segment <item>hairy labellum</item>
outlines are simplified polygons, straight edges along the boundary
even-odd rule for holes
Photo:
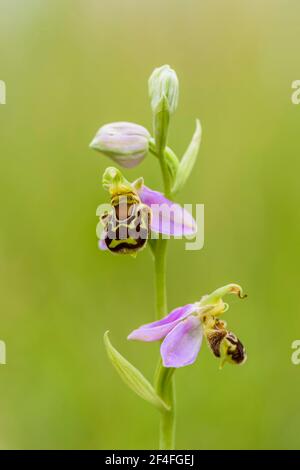
[[[104,241],[108,249],[112,252],[120,254],[133,254],[146,246],[147,240],[150,232],[151,212],[149,207],[140,203],[135,193],[121,196],[114,195],[112,199],[112,211],[104,216],[101,221],[104,223],[104,230],[105,236]]]
[[[211,350],[215,356],[222,359],[222,364],[225,362],[229,362],[233,364],[241,364],[245,362],[246,358],[246,354],[245,349],[240,340],[231,332],[226,329],[226,324],[221,320],[209,317],[211,318],[204,320],[204,329],[206,338]]]
[[[206,335],[207,340],[210,347],[214,355],[219,358],[221,357],[220,350],[220,346],[223,339],[225,338],[226,334],[226,330],[209,330]]]
[[[221,346],[221,350],[226,356],[226,360],[235,364],[241,364],[245,362],[247,357],[245,349],[243,345],[239,339],[231,332],[227,332],[226,336],[222,342]]]

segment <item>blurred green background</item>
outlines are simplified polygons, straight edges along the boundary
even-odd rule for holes
[[[169,308],[200,299],[201,295],[229,282],[239,282],[250,296],[245,302],[233,299],[226,320],[247,347],[248,361],[244,367],[226,366],[222,372],[205,344],[196,363],[176,373],[178,418],[177,448],[223,448],[228,449],[299,448],[300,398],[300,366],[291,365],[291,342],[300,338],[299,303],[299,235],[300,107],[291,103],[291,82],[300,78],[299,53],[299,25],[300,3],[296,0],[201,0],[0,0],[0,79],[7,83],[7,106],[0,106],[0,214],[0,338],[7,344],[7,365],[0,367],[0,448],[117,449],[157,447],[158,414],[124,386],[108,362],[101,337],[108,328],[113,344],[151,379],[158,355],[158,344],[128,343],[125,338],[132,329],[153,319],[153,263],[148,249],[135,259],[99,253],[95,234],[97,205],[108,200],[101,186],[101,174],[110,161],[87,148],[98,127],[107,122],[119,120],[135,121],[151,129],[151,116],[147,94],[147,79],[154,67],[168,62],[176,70],[180,80],[180,104],[171,126],[170,145],[181,155],[193,134],[195,117],[202,119],[203,143],[195,171],[179,199],[181,203],[205,203],[205,248],[201,251],[185,251],[183,241],[171,241],[168,262]],[[143,174],[149,186],[162,188],[158,164],[151,156],[127,175],[130,180]]]

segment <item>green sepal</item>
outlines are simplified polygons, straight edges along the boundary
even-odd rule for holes
[[[104,335],[104,342],[108,356],[112,364],[125,384],[139,396],[157,408],[160,412],[165,412],[169,410],[169,408],[162,399],[158,396],[150,382],[143,376],[141,372],[122,356],[112,345],[109,339],[107,331]]]
[[[104,172],[102,179],[102,183],[104,188],[112,194],[125,194],[133,190],[131,183],[127,181],[123,175],[120,170],[114,167],[108,167]]]
[[[142,177],[140,177],[132,183],[133,188],[137,191],[141,190],[144,185],[144,178]]]
[[[192,171],[197,158],[200,147],[201,141],[202,131],[200,122],[197,118],[196,123],[196,128],[194,134],[190,143],[179,164],[176,176],[175,182],[172,189],[172,194],[176,193],[182,189],[187,181]]]
[[[167,98],[163,95],[155,110],[154,115],[154,131],[156,147],[158,154],[165,148],[166,144],[169,125],[170,115],[169,106]]]

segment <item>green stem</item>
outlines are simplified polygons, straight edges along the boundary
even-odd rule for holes
[[[158,395],[170,406],[170,410],[161,413],[160,430],[160,437],[159,442],[161,450],[170,450],[174,449],[175,443],[175,387],[173,375],[174,369],[170,368],[164,368],[160,359],[157,371],[155,383]],[[155,243],[154,255],[155,265],[156,306],[156,311],[157,319],[166,316],[168,311],[167,306],[166,272],[167,240],[160,238]]]
[[[154,256],[155,270],[155,280],[156,302],[156,312],[157,320],[167,315],[167,300],[166,277],[166,264],[167,244],[167,240],[161,238],[156,241],[155,248]]]
[[[175,431],[175,388],[173,375],[174,369],[163,367],[160,359],[157,370],[155,382],[157,392],[160,397],[170,406],[170,410],[161,412],[160,431],[160,437],[159,441],[161,450],[170,450],[174,449]],[[156,246],[154,251],[155,263],[156,293],[156,304],[157,318],[163,318],[167,313],[166,277],[166,263],[167,241],[161,238],[156,241]]]
[[[164,156],[160,158],[159,157],[161,169],[163,177],[164,186],[165,190],[165,196],[168,198],[170,198],[171,194],[171,186],[170,175],[168,170],[168,166]]]
[[[161,450],[173,450],[175,447],[175,385],[173,376],[175,369],[171,368],[165,368],[162,364],[160,359],[158,366],[155,383],[158,395],[170,406],[170,410],[162,412],[161,416],[160,427],[160,435],[159,446]]]

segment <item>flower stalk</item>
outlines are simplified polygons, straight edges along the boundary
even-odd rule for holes
[[[170,408],[169,410],[163,410],[160,417],[159,446],[160,450],[171,450],[175,448],[175,384],[173,374],[175,369],[165,368],[162,364],[161,358],[159,360],[155,383],[156,391],[158,395]],[[167,250],[168,240],[161,237],[155,243],[154,255],[155,271],[156,301],[156,318],[158,320],[164,317],[168,311],[167,300],[167,288],[166,284],[167,274],[166,270]],[[160,130],[163,135],[163,138],[158,139],[159,143],[157,147],[157,155],[159,159],[164,185],[164,193],[168,199],[171,195],[171,185],[172,187],[171,177],[165,156],[167,140],[167,135],[169,123],[169,114],[167,109],[165,113],[167,117],[163,118],[164,124],[164,128]],[[163,103],[166,103],[166,100],[162,99]],[[155,121],[154,123],[154,131],[155,129]]]
[[[165,368],[160,358],[158,365],[155,381],[155,386],[158,396],[171,408],[168,410],[164,410],[161,412],[160,423],[160,431],[159,444],[161,450],[171,450],[175,448],[175,386],[173,374],[175,369],[171,368]],[[157,319],[163,318],[168,310],[167,307],[166,270],[167,240],[161,238],[156,241],[156,245],[154,253],[155,273],[156,299],[156,315]]]
[[[162,318],[166,315],[168,311],[167,304],[167,294],[166,277],[167,279],[166,271],[167,249],[167,239],[160,238],[155,242],[154,253],[155,276],[156,308],[156,319],[158,320]]]
[[[160,425],[159,446],[160,450],[173,450],[175,447],[175,427],[176,429],[175,391],[174,368],[164,368],[160,359],[158,367],[155,384],[157,394],[170,408],[167,410],[162,410],[161,413]]]

